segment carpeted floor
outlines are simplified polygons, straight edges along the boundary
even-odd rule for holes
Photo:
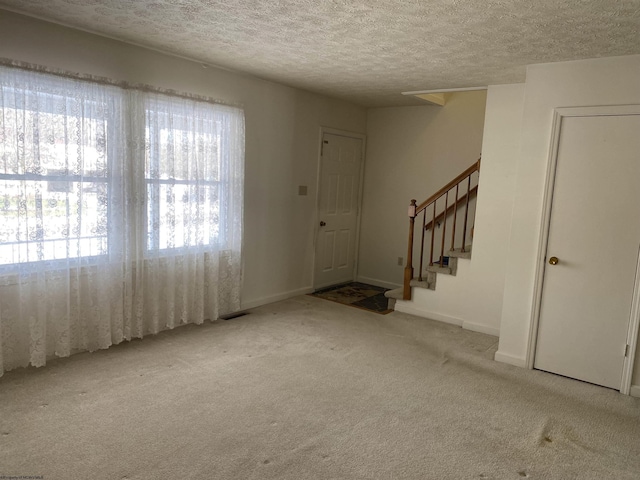
[[[317,291],[309,295],[332,301],[382,314],[387,314],[394,310],[388,309],[388,299],[383,295],[388,289],[359,282],[349,282],[351,283],[328,287]]]
[[[640,478],[640,400],[607,389],[537,371],[527,371],[492,361],[497,338],[396,312],[383,316],[306,295],[253,310],[250,315],[200,326],[190,326],[102,351],[54,361],[44,368],[8,372],[0,381],[0,475],[41,475],[45,480],[268,479],[413,479],[453,480],[468,479],[619,480]]]

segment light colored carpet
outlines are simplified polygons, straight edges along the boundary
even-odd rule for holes
[[[105,479],[504,479],[640,479],[640,401],[603,388],[541,372],[529,371],[493,362],[496,338],[396,312],[383,316],[308,296],[304,296],[253,310],[250,315],[225,322],[186,327],[102,351],[54,361],[44,368],[9,372],[0,381],[0,475],[42,475],[46,480]]]

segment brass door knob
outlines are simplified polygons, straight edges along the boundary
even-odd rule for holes
[[[557,257],[553,256],[549,259],[549,264],[553,265],[557,265],[559,261],[559,259]]]
[[[321,221],[320,224],[321,227],[326,226],[326,223],[323,221]]]

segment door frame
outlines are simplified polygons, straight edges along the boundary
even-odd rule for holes
[[[555,186],[555,179],[562,125],[562,120],[567,117],[620,116],[640,115],[640,105],[613,105],[609,106],[568,107],[554,108],[549,153],[547,160],[540,234],[538,242],[534,284],[534,292],[528,340],[527,355],[527,368],[533,370],[537,344],[542,298],[546,256],[550,230],[551,211]],[[640,251],[639,253],[636,269],[629,326],[627,335],[628,353],[624,360],[620,392],[629,396],[640,327]]]
[[[366,134],[359,133],[322,126],[319,128],[318,153],[318,157],[316,177],[316,196],[315,203],[313,248],[312,271],[312,279],[311,283],[314,290],[318,288],[316,284],[316,261],[320,214],[319,216],[320,203],[322,164],[322,151],[324,134],[329,134],[357,139],[361,140],[362,146],[361,156],[362,155],[358,189],[356,230],[355,235],[354,264],[353,275],[353,280],[357,279],[359,255],[360,232],[362,213],[362,206],[364,175],[366,154]]]

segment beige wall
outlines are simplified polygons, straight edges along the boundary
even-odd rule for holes
[[[384,286],[398,286],[403,280],[403,266],[396,265],[398,256],[406,259],[408,222],[407,208],[412,197],[421,202],[472,164],[480,156],[485,108],[486,91],[458,93],[451,95],[444,107],[430,106],[379,108],[369,109],[367,125],[367,157],[365,167],[358,274],[360,280]]]
[[[247,307],[310,289],[312,285],[313,253],[320,126],[364,133],[366,126],[366,112],[364,108],[248,76],[214,68],[203,68],[200,64],[94,35],[43,22],[0,10],[0,56],[66,70],[149,84],[207,96],[242,105],[246,116],[246,161],[243,307]],[[308,185],[308,196],[297,196],[297,185]]]

